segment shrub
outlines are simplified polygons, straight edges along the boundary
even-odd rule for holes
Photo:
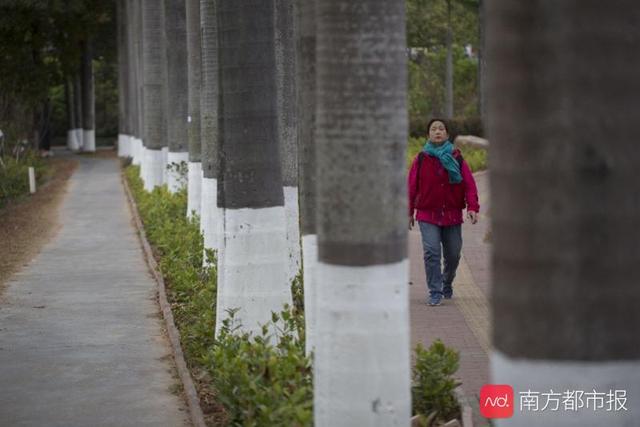
[[[462,384],[453,377],[459,366],[459,353],[445,346],[440,340],[436,340],[427,350],[419,343],[415,350],[416,361],[413,371],[412,397],[414,413],[427,417],[438,422],[446,422],[454,418],[460,418],[460,407],[454,390]]]
[[[51,168],[47,161],[38,156],[36,152],[28,150],[17,159],[10,155],[2,156],[0,166],[0,207],[4,206],[9,200],[20,196],[29,193],[28,167],[34,167],[35,170],[36,182],[41,185],[45,180],[49,178],[52,172]]]
[[[274,313],[270,322],[262,327],[261,334],[254,336],[249,333],[240,331],[241,326],[234,319],[234,311],[229,311],[230,317],[224,320],[216,343],[207,354],[206,363],[219,399],[227,409],[228,423],[235,426],[310,426],[312,422],[313,392],[311,362],[305,355],[304,342],[297,337],[297,332],[300,328],[300,317],[295,315],[291,308],[287,307],[279,315]]]
[[[213,344],[215,327],[216,280],[215,261],[209,263],[210,267],[203,267],[203,241],[197,220],[192,222],[186,218],[186,191],[181,191],[172,195],[164,186],[155,188],[152,192],[144,191],[142,181],[139,177],[139,166],[129,166],[125,172],[138,206],[147,236],[159,259],[158,264],[167,285],[167,292],[177,326],[181,333],[181,341],[185,355],[192,366],[197,363]]]

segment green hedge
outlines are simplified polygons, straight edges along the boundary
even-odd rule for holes
[[[137,203],[147,236],[159,259],[159,266],[168,287],[168,294],[188,365],[201,384],[213,388],[217,402],[224,407],[224,414],[216,422],[237,426],[258,426],[263,425],[302,426],[311,425],[312,413],[312,389],[310,359],[305,356],[303,327],[304,323],[300,310],[289,308],[271,319],[271,328],[266,328],[261,336],[236,333],[238,328],[231,315],[216,341],[214,337],[216,312],[216,275],[214,254],[209,254],[210,268],[203,267],[203,241],[197,221],[190,221],[186,219],[187,199],[185,190],[171,195],[163,185],[150,192],[144,191],[137,166],[128,166],[125,173]],[[269,338],[269,330],[279,331],[275,342]],[[300,285],[297,280],[294,293],[300,295]]]

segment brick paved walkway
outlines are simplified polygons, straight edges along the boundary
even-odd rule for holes
[[[463,255],[454,284],[454,299],[445,301],[441,307],[430,307],[426,305],[427,291],[424,268],[420,232],[416,226],[409,234],[410,276],[411,283],[410,300],[411,330],[413,347],[420,341],[427,347],[436,339],[440,338],[444,343],[460,352],[460,366],[458,376],[462,382],[462,390],[473,409],[478,426],[484,424],[478,415],[478,399],[481,386],[488,382],[488,353],[490,344],[489,335],[490,326],[488,304],[490,268],[490,245],[486,240],[489,224],[487,215],[489,211],[488,174],[480,171],[476,176],[480,196],[481,214],[478,223],[474,225],[466,222],[463,226]]]

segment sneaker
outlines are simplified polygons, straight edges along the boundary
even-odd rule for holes
[[[452,293],[447,293],[443,294],[444,299],[452,299],[453,293],[451,292]]]
[[[444,299],[452,299],[453,293],[453,289],[450,287],[448,288],[443,289],[443,295]]]
[[[437,306],[441,305],[441,297],[439,296],[431,296],[428,301],[428,305],[431,306]]]

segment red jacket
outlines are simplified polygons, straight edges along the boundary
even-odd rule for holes
[[[449,184],[448,174],[438,159],[422,152],[423,158],[420,167],[420,177],[417,181],[418,156],[414,159],[408,175],[409,209],[409,217],[413,216],[414,210],[417,210],[416,220],[442,226],[447,226],[460,224],[464,221],[462,211],[465,207],[470,211],[479,212],[480,209],[476,184],[470,169],[466,162],[462,159],[461,166],[462,183],[456,184]],[[457,159],[461,157],[460,150],[454,149],[453,156]]]

